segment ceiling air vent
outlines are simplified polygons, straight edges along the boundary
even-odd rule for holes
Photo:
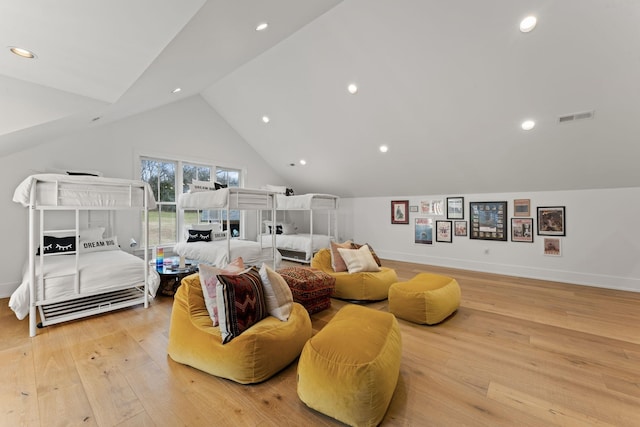
[[[586,112],[581,112],[568,115],[560,116],[558,120],[559,123],[563,123],[570,122],[578,120],[587,119],[593,118],[594,115],[594,111],[588,111]]]

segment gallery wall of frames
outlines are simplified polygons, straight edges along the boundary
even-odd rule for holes
[[[416,205],[410,205],[408,200],[391,200],[391,224],[411,224],[414,228],[414,244],[419,245],[430,245],[442,243],[452,244],[458,239],[466,238],[470,239],[522,243],[534,243],[534,234],[543,241],[542,254],[546,256],[562,256],[562,237],[566,236],[566,206],[531,206],[530,199],[519,199],[495,201],[470,201],[466,206],[464,197],[447,197],[442,199],[422,200]]]

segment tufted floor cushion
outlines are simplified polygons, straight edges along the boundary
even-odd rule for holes
[[[374,301],[383,300],[387,298],[390,285],[398,281],[395,270],[387,267],[380,267],[381,270],[377,272],[360,272],[356,273],[340,272],[334,272],[331,263],[331,251],[327,248],[323,248],[314,255],[311,262],[311,266],[318,269],[335,278],[335,289],[332,296],[336,298],[347,300],[368,301]]]
[[[331,294],[334,292],[335,282],[334,278],[317,269],[300,267],[287,267],[278,270],[278,273],[284,278],[291,290],[294,301],[303,305],[307,310],[311,314],[327,309],[331,306]]]
[[[301,400],[309,407],[349,425],[358,426],[376,426],[381,422],[388,408],[398,380],[401,357],[401,338],[397,320],[392,314],[357,305],[350,304],[342,308],[324,328],[308,341],[304,347],[298,363],[298,378],[297,393]]]
[[[461,293],[459,285],[455,279],[446,276],[430,273],[420,273],[408,281],[395,283],[389,288],[389,311],[398,317],[415,323],[432,325],[441,322],[458,309],[460,302]]]
[[[307,312],[300,304],[294,303],[289,319],[285,323],[272,316],[263,319],[227,343],[223,345],[219,328],[212,326],[212,321],[206,309],[198,274],[194,274],[184,278],[174,297],[169,335],[168,354],[175,361],[198,369],[213,375],[244,384],[261,382],[267,379],[288,365],[298,357],[305,343],[312,335],[311,321]]]

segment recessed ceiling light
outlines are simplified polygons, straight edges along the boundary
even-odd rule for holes
[[[306,165],[307,161],[306,163],[306,160],[302,159],[298,162],[302,165]]]
[[[175,94],[181,92],[182,89],[179,87],[177,87],[170,92],[173,94]]]
[[[25,58],[29,59],[33,59],[37,56],[32,52],[26,49],[12,46],[13,47],[9,47],[9,50],[16,55]]]
[[[535,126],[535,122],[532,120],[527,120],[523,122],[522,121],[521,128],[526,131],[533,129]]]
[[[533,30],[536,26],[537,22],[537,18],[534,16],[528,16],[521,21],[520,26],[520,31],[524,33],[527,33]]]
[[[351,83],[353,84],[349,84],[347,90],[348,88],[349,93],[354,94],[356,94],[358,90],[358,88],[355,84]]]
[[[388,152],[388,146],[386,145],[381,145],[379,148],[380,152],[384,153]]]
[[[270,122],[270,118],[269,117],[265,115],[265,116],[262,117],[262,120],[265,124]]]
[[[264,22],[263,22],[259,24],[258,24],[255,29],[257,31],[261,31],[265,30],[268,26],[268,23]]]

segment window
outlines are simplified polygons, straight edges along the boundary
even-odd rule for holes
[[[158,206],[155,211],[149,211],[149,246],[169,245],[181,240],[181,236],[178,234],[179,226],[177,203],[178,191],[189,192],[189,185],[193,180],[210,181],[214,170],[217,182],[233,187],[241,187],[241,170],[235,169],[215,167],[211,165],[201,165],[174,160],[158,159],[143,157],[141,161],[141,179],[149,184],[152,190]],[[184,211],[183,224],[189,224],[204,222],[220,221],[226,230],[226,211],[210,210],[203,211]],[[240,211],[230,211],[232,236],[239,236],[241,230]]]

